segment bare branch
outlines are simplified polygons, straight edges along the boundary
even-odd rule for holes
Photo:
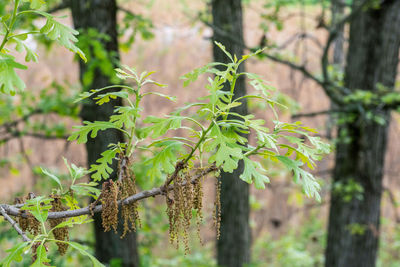
[[[313,112],[307,113],[300,113],[294,114],[290,117],[293,119],[303,117],[313,117],[321,115],[325,115],[334,113],[345,112],[342,110],[336,110],[330,109],[332,110],[326,110]]]
[[[75,217],[83,215],[89,215],[93,213],[97,213],[102,211],[102,205],[98,205],[92,208],[88,205],[87,207],[75,210],[71,210],[55,212],[48,212],[48,219],[52,219],[67,218]],[[128,197],[122,200],[118,201],[118,205],[127,205],[140,200],[155,196],[164,194],[164,184],[163,186],[143,191]],[[20,212],[19,208],[21,205],[16,205],[0,204],[0,207],[4,210],[6,215],[18,216],[23,217],[27,217],[27,215]],[[192,185],[198,183],[199,179],[210,173],[219,170],[214,164],[206,169],[197,174],[191,181]],[[172,190],[176,186],[182,186],[186,185],[186,182],[181,183],[183,184],[177,185],[173,184],[168,186],[168,190]]]
[[[18,225],[6,212],[4,208],[0,205],[0,212],[1,214],[11,225],[18,233],[22,237],[23,241],[27,242],[31,241],[31,239],[27,237],[25,233],[20,229]]]

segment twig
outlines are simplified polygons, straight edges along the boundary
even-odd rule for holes
[[[48,219],[54,219],[75,217],[83,215],[88,215],[93,213],[97,213],[102,211],[102,205],[98,205],[92,208],[88,205],[87,207],[75,210],[71,210],[55,212],[48,212]],[[158,195],[162,195],[164,193],[163,189],[164,185],[159,187],[137,193],[126,198],[118,201],[118,205],[127,205],[137,201],[151,197],[154,197]],[[14,216],[27,217],[26,213],[21,215],[19,207],[22,205],[15,206],[17,205],[0,204],[0,206],[5,210],[6,214]],[[197,174],[190,182],[194,184],[198,183],[199,179],[204,176],[210,173],[219,170],[214,164],[206,169]],[[172,190],[176,186],[182,186],[186,185],[186,182],[181,183],[183,184],[177,185],[173,184],[168,186],[168,190]]]
[[[0,212],[1,214],[11,225],[18,233],[22,237],[23,241],[28,242],[32,241],[30,240],[32,239],[28,238],[24,232],[24,231],[21,230],[18,225],[6,212],[4,208],[0,205]]]
[[[326,110],[313,112],[307,113],[300,113],[294,114],[290,117],[293,119],[303,117],[314,117],[316,116],[329,114],[343,112],[345,111],[341,110],[336,110],[332,109],[330,110]]]
[[[70,7],[70,0],[63,0],[60,4],[53,7],[48,10],[47,9],[47,13],[54,13],[56,12]]]

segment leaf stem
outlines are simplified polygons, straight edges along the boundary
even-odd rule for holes
[[[16,20],[16,16],[18,8],[19,2],[19,0],[15,0],[14,7],[14,8],[11,19],[10,23],[8,27],[6,27],[6,32],[3,38],[3,40],[1,44],[0,45],[0,52],[2,51],[5,45],[9,39],[8,40],[9,35],[12,31],[13,26]]]

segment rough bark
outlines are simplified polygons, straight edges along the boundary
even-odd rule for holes
[[[371,111],[382,116],[386,121],[386,125],[380,125],[373,121],[365,119],[361,112],[357,115],[357,121],[339,126],[338,136],[345,134],[347,138],[339,138],[337,146],[336,163],[334,169],[328,232],[328,241],[325,267],[369,267],[375,266],[378,248],[379,234],[380,207],[384,166],[384,159],[387,142],[387,136],[390,119],[390,112],[377,109]],[[394,87],[397,70],[400,41],[400,0],[394,0],[390,1],[382,1],[381,8],[364,10],[351,21],[349,48],[345,73],[345,86],[353,90],[358,89],[376,91],[379,83],[390,89]],[[341,192],[334,189],[337,183],[346,184],[351,180],[362,186],[361,200],[355,196],[349,201],[345,201]],[[361,0],[356,0],[353,4],[360,4]],[[350,229],[362,230],[356,233]]]
[[[250,261],[250,238],[251,234],[249,226],[249,185],[241,180],[239,176],[243,171],[243,162],[239,162],[239,168],[232,173],[221,173],[221,218],[220,237],[217,243],[217,258],[219,266],[230,267],[241,267]],[[236,54],[239,58],[243,53],[243,47],[239,44],[243,42],[242,7],[240,0],[212,0],[212,9],[213,23],[216,28],[221,29],[239,41],[233,43],[230,38],[225,35],[221,35],[218,31],[214,32],[213,40],[222,43],[231,54]],[[235,98],[245,95],[246,91],[244,76],[242,76],[236,83]],[[214,61],[221,62],[226,62],[229,60],[223,52],[219,48],[214,45],[213,47]],[[234,111],[242,114],[247,114],[247,105],[244,103]],[[243,63],[238,71],[244,71],[244,65]]]
[[[75,28],[84,33],[90,28],[94,28],[100,33],[106,34],[111,38],[107,41],[102,41],[105,49],[110,53],[118,54],[117,24],[116,19],[117,8],[115,0],[72,0],[70,3]],[[135,233],[128,234],[124,239],[120,239],[120,234],[116,234],[112,231],[104,232],[101,223],[101,217],[97,214],[94,219],[96,242],[95,252],[96,256],[101,262],[108,263],[113,259],[120,260],[121,266],[132,267],[139,266]],[[123,135],[118,131],[112,130],[100,131],[98,135],[95,139],[90,138],[86,144],[88,165],[94,164],[99,157],[101,153],[107,149],[110,143],[116,143],[124,141]],[[82,108],[80,115],[83,121],[108,120],[113,111],[113,107],[123,105],[119,99],[97,107],[93,101],[85,103]],[[93,81],[85,90],[91,89],[100,88],[110,85],[110,79],[108,75],[104,75],[99,69],[96,69]],[[84,63],[80,62],[80,77],[82,81],[83,74],[87,71],[87,67]],[[111,176],[113,180],[116,176],[115,171]],[[116,162],[114,162],[112,168],[116,170]]]

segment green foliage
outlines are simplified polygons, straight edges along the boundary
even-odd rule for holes
[[[47,18],[46,24],[40,29],[40,32],[45,35],[52,40],[55,40],[61,45],[73,52],[77,54],[86,62],[87,60],[84,53],[74,44],[79,40],[74,36],[78,35],[78,31],[74,30],[67,26],[62,24],[55,20],[53,16],[49,14],[44,12],[37,11],[35,12]]]
[[[90,169],[89,171],[93,172],[92,177],[93,181],[99,181],[103,179],[107,179],[109,176],[113,171],[113,169],[108,165],[111,165],[114,158],[115,158],[118,151],[115,149],[110,149],[112,150],[107,150],[102,153],[100,158],[96,161],[99,164],[92,164]]]
[[[83,32],[79,36],[79,46],[87,57],[87,61],[86,70],[82,78],[82,83],[85,88],[89,86],[93,81],[96,71],[100,70],[101,74],[109,78],[112,83],[119,83],[114,71],[114,67],[117,62],[117,55],[113,52],[108,52],[104,45],[105,43],[110,41],[110,37],[107,34],[99,33],[96,29],[90,28]]]
[[[22,91],[25,87],[24,83],[15,72],[15,68],[22,69],[26,69],[26,66],[16,62],[14,57],[10,55],[10,50],[5,46],[12,43],[16,43],[15,50],[18,52],[26,51],[25,62],[33,61],[37,62],[37,55],[24,42],[29,35],[41,34],[52,40],[56,41],[61,45],[73,52],[78,54],[82,59],[86,61],[85,55],[75,44],[77,40],[76,36],[78,32],[60,23],[51,15],[40,10],[45,4],[45,0],[15,0],[12,12],[6,13],[0,17],[1,22],[0,35],[0,92],[13,95],[18,91]],[[27,16],[35,14],[46,18],[46,24],[40,29],[30,29],[26,32],[18,33],[15,26],[23,19]],[[30,9],[19,10],[22,2],[30,2]]]
[[[13,95],[15,94],[16,90],[15,88],[22,90],[26,87],[24,83],[15,72],[15,69],[27,69],[27,67],[23,65],[16,62],[14,57],[6,54],[0,53],[0,92]]]
[[[44,223],[47,219],[48,213],[52,206],[51,207],[50,202],[54,199],[41,196],[31,199],[27,200],[25,204],[21,209],[21,210],[25,210],[30,212],[40,223],[44,224]]]
[[[144,97],[154,95],[173,101],[176,99],[159,92],[147,91],[146,85],[166,86],[150,79],[152,72],[139,73],[134,69],[126,66],[116,69],[110,80],[114,83],[117,79],[133,81],[133,86],[117,85],[91,90],[81,94],[78,100],[83,100],[92,97],[98,106],[120,97],[126,105],[114,108],[114,113],[108,121],[83,122],[83,126],[77,126],[68,140],[86,144],[89,138],[95,138],[100,131],[113,129],[122,132],[126,139],[125,143],[112,144],[87,171],[65,161],[69,172],[67,184],[62,177],[42,168],[42,173],[57,185],[50,197],[40,196],[27,200],[21,209],[30,212],[39,223],[40,233],[35,236],[28,234],[32,240],[14,247],[2,263],[21,260],[21,254],[29,249],[36,257],[33,266],[42,266],[50,262],[45,246],[52,243],[68,245],[83,255],[89,257],[94,266],[104,266],[87,251],[86,247],[74,242],[56,239],[57,230],[63,229],[90,222],[87,215],[59,221],[49,229],[47,221],[49,212],[55,208],[56,199],[60,200],[58,208],[63,209],[62,204],[71,209],[79,209],[77,196],[97,198],[100,193],[96,182],[109,178],[114,169],[110,166],[114,160],[123,157],[130,158],[134,155],[143,154],[149,158],[135,163],[144,173],[149,180],[159,181],[176,170],[179,161],[187,168],[192,168],[196,165],[214,165],[227,172],[233,172],[238,166],[239,161],[243,159],[245,166],[244,173],[239,177],[249,183],[255,183],[256,188],[264,188],[269,179],[266,171],[258,161],[266,159],[283,163],[294,175],[295,182],[301,185],[307,196],[314,197],[319,200],[319,186],[312,175],[300,167],[304,164],[313,169],[316,160],[329,151],[329,146],[309,135],[315,131],[298,123],[280,123],[274,107],[281,104],[274,100],[274,89],[259,76],[249,73],[238,73],[239,66],[243,61],[261,52],[256,52],[238,59],[236,55],[231,55],[222,44],[216,43],[231,61],[227,64],[215,62],[194,70],[182,77],[185,87],[196,81],[200,75],[211,74],[206,87],[208,94],[197,102],[189,104],[163,117],[150,116],[143,119],[141,115],[142,109],[141,104]],[[15,73],[14,68],[26,68],[14,60],[5,46],[12,42],[16,43],[16,51],[26,51],[25,61],[36,61],[37,57],[23,42],[29,34],[41,34],[65,47],[86,60],[83,50],[90,59],[98,58],[99,62],[89,63],[88,69],[100,67],[102,72],[109,75],[114,58],[106,53],[102,43],[109,38],[90,30],[82,39],[82,50],[75,45],[77,32],[56,21],[53,16],[37,9],[42,7],[44,0],[29,0],[30,10],[19,11],[19,0],[16,0],[12,14],[2,16],[3,25],[2,42],[0,46],[0,73],[11,74],[1,80],[2,91],[11,95],[25,86]],[[254,99],[263,102],[273,110],[275,118],[273,129],[269,129],[263,120],[258,119],[251,115],[243,116],[234,111],[248,99]],[[46,23],[40,30],[19,34],[14,33],[14,24],[22,14],[37,14],[46,18]],[[237,78],[244,75],[249,79],[249,83],[256,89],[256,94],[234,99]],[[77,114],[69,109],[63,110],[60,106],[63,96],[58,99],[44,103],[40,112],[58,112],[68,114]],[[170,130],[179,130],[187,132],[182,136],[170,136]],[[93,79],[93,72],[84,78],[84,86],[91,84]],[[187,263],[201,265],[201,261],[186,259],[177,263],[183,264]],[[89,173],[94,181],[76,183]],[[13,117],[13,111],[4,116],[6,121]],[[250,141],[247,136],[254,133],[256,138]],[[166,265],[171,264],[165,261],[157,263]],[[10,105],[10,101],[6,100],[3,105]],[[27,112],[21,109],[19,116]],[[183,111],[192,115],[182,115]]]
[[[353,199],[362,200],[363,198],[364,189],[361,184],[357,182],[353,179],[347,179],[349,180],[337,182],[333,184],[332,192],[337,195],[341,197],[342,201],[347,202],[347,203],[353,200]]]
[[[125,38],[125,41],[120,44],[121,49],[125,51],[129,50],[132,45],[135,41],[138,34],[139,34],[143,40],[148,40],[153,38],[154,36],[153,32],[154,26],[151,20],[139,14],[135,14],[130,12],[124,12],[124,16],[122,20],[122,23],[118,25],[119,29],[118,30],[119,35]]]
[[[13,247],[5,251],[9,253],[7,257],[6,257],[0,262],[1,266],[8,267],[14,262],[21,262],[23,258],[22,255],[26,250],[28,245],[29,245],[29,242],[24,242],[16,244],[14,247]]]

